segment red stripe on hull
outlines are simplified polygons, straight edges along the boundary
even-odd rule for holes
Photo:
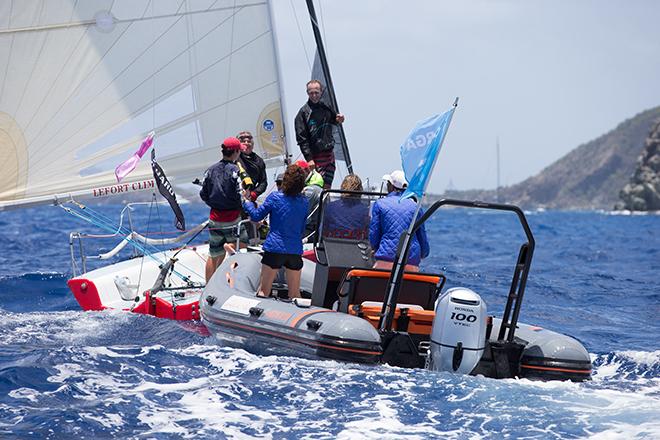
[[[152,302],[148,296],[146,299],[131,309],[123,309],[126,311],[153,316],[159,318],[183,321],[200,320],[199,306],[198,301],[174,306],[169,302],[158,297]],[[99,311],[108,308],[102,304],[96,285],[91,281],[87,279],[72,279],[66,282],[82,309],[86,311]]]

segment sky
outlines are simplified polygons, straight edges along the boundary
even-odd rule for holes
[[[644,110],[660,105],[660,1],[601,1],[537,0],[533,1],[357,0],[316,0],[316,12],[321,24],[340,111],[347,116],[344,126],[356,173],[378,185],[383,174],[400,167],[399,147],[417,121],[449,109],[457,96],[460,101],[427,190],[432,193],[441,193],[450,186],[456,189],[491,189],[497,187],[496,142],[500,143],[500,185],[512,185],[532,176],[575,148],[615,128],[620,123]],[[304,0],[273,0],[273,4],[290,137],[294,115],[306,99],[305,84],[312,72],[306,57],[313,61],[314,40]]]

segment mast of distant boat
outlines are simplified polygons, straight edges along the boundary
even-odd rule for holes
[[[496,164],[497,168],[496,173],[497,178],[496,187],[496,199],[497,203],[502,203],[502,201],[500,191],[500,151],[499,137],[496,137]]]
[[[327,83],[326,86],[334,110],[339,114],[339,109],[334,89],[326,56],[325,51],[320,32],[313,2],[313,0],[306,0],[315,40],[322,69]],[[353,174],[353,169],[344,131],[343,126],[340,124],[338,125],[339,135],[341,139],[343,153],[347,168],[349,173]]]

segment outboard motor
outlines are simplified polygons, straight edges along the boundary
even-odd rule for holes
[[[436,301],[435,314],[431,335],[431,345],[428,368],[438,371],[448,371],[463,374],[469,374],[476,366],[480,360],[484,351],[487,323],[487,316],[486,305],[478,294],[467,288],[458,287],[450,289]]]

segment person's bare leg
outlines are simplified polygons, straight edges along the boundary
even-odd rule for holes
[[[277,275],[278,271],[277,269],[274,269],[266,265],[262,264],[260,284],[259,289],[258,296],[266,297],[270,296],[272,289],[272,285]]]
[[[227,243],[226,242],[223,246],[223,247],[225,251],[226,255],[232,255],[236,253],[236,251],[234,245]]]
[[[394,264],[394,263],[386,261],[380,260],[376,260],[376,261],[373,266],[374,269],[378,269],[393,270]],[[410,264],[406,264],[404,268],[404,272],[419,272],[419,266],[412,265]]]
[[[224,254],[222,258],[218,260],[219,262],[215,264],[219,265],[223,263],[228,257],[235,254],[236,252],[234,246],[226,242],[223,246],[224,250]]]
[[[301,276],[301,270],[294,270],[286,268],[286,279],[287,281],[289,298],[293,299],[294,298],[301,298],[300,292]]]
[[[373,266],[374,269],[379,269],[392,270],[393,266],[392,262],[380,260],[376,260]]]
[[[209,283],[208,282],[214,273],[217,268],[219,263],[223,257],[221,254],[220,256],[214,257],[209,256],[207,259],[205,267],[205,275],[206,283]]]

